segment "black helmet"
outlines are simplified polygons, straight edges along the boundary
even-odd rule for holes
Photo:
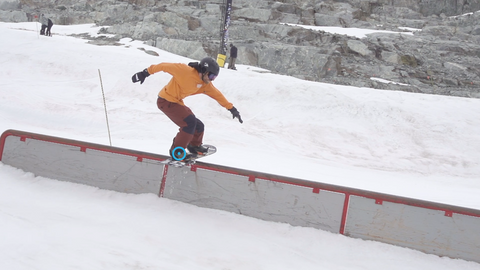
[[[213,58],[209,57],[204,57],[200,62],[200,72],[203,73],[208,72],[213,74],[216,76],[218,76],[219,72],[219,66],[218,64]]]

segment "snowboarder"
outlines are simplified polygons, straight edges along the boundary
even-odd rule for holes
[[[45,30],[47,29],[48,25],[48,19],[43,15],[45,14],[41,14],[39,20],[39,21],[41,24],[40,36],[41,35],[45,35]]]
[[[212,83],[219,74],[219,66],[215,60],[211,57],[207,57],[198,62],[191,62],[187,65],[182,63],[161,63],[156,65],[152,65],[144,70],[133,75],[132,78],[133,83],[140,82],[141,85],[146,78],[152,74],[162,71],[168,73],[173,76],[167,85],[159,92],[157,102],[157,107],[179,127],[179,131],[173,140],[169,153],[172,158],[180,161],[201,155],[207,152],[208,148],[202,146],[204,131],[204,125],[183,102],[183,98],[197,94],[205,94],[216,100],[219,104],[227,109],[231,112],[233,119],[238,118],[239,122],[243,123],[239,112]],[[179,147],[189,150],[190,154],[186,155],[180,151],[173,151]]]

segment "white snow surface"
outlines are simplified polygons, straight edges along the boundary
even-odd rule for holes
[[[413,35],[413,33],[417,31],[421,31],[421,29],[410,28],[404,27],[399,27],[399,30],[403,31],[395,31],[379,30],[371,29],[351,28],[347,28],[331,26],[323,26],[301,25],[295,24],[285,23],[285,25],[297,26],[302,28],[314,30],[319,31],[324,31],[330,33],[355,37],[360,38],[365,38],[369,34],[377,33],[388,34],[409,35]]]
[[[237,65],[238,71],[223,69],[214,83],[241,113],[244,123],[240,124],[230,113],[209,97],[201,95],[187,98],[185,102],[206,125],[205,143],[216,145],[219,151],[203,161],[211,163],[448,204],[480,209],[480,100],[332,85],[267,73],[256,67]],[[461,270],[480,269],[480,264],[426,254],[413,250],[375,242],[351,238],[319,230],[260,220],[222,211],[202,208],[158,197],[152,194],[135,195],[102,190],[92,187],[43,178],[0,163],[0,269],[297,269],[436,269]],[[95,36],[99,28],[92,25],[53,26],[53,37],[39,36],[37,23],[0,23],[0,131],[15,129],[108,145],[109,141],[99,72],[102,79],[113,146],[166,155],[178,128],[156,108],[156,95],[171,77],[164,72],[149,76],[143,85],[131,83],[131,75],[153,64],[164,62],[188,62],[197,60],[178,56],[130,39],[123,39],[118,46],[96,46],[69,34],[89,33]],[[138,48],[157,52],[159,56],[149,55]]]

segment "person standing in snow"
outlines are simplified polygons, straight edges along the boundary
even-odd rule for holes
[[[40,36],[41,35],[45,35],[45,30],[47,29],[48,25],[48,19],[43,15],[45,14],[41,14],[39,20],[39,21],[41,24]]]
[[[228,69],[231,69],[236,70],[235,64],[237,56],[237,47],[235,46],[231,43],[230,46],[230,59],[228,67]]]
[[[53,25],[53,23],[51,19],[48,19],[47,29],[45,34],[47,35],[45,36],[52,36],[51,33],[51,29]]]
[[[186,160],[197,155],[202,155],[206,153],[208,149],[202,146],[204,131],[204,125],[183,102],[184,98],[192,95],[201,94],[205,94],[216,100],[219,104],[227,109],[231,112],[233,119],[238,118],[239,122],[243,123],[239,112],[212,83],[219,74],[219,66],[215,60],[211,57],[207,57],[198,62],[191,62],[187,65],[182,63],[161,63],[156,65],[152,65],[144,70],[133,75],[132,80],[133,83],[140,82],[141,85],[146,78],[152,74],[162,71],[168,73],[173,76],[167,85],[162,88],[158,95],[157,102],[157,107],[179,127],[179,131],[173,140],[173,143],[169,151],[170,155],[176,160]],[[178,156],[173,150],[179,147],[188,150],[191,154]]]

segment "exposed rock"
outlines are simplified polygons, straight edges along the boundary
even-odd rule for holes
[[[480,98],[480,11],[480,0],[352,0],[324,1],[290,0],[274,1],[234,0],[229,37],[238,47],[238,63],[262,67],[273,72],[310,80],[340,84],[424,93]],[[57,24],[69,24],[92,23],[109,27],[103,29],[104,33],[115,34],[115,38],[96,38],[90,42],[100,45],[115,44],[122,36],[137,39],[165,50],[194,59],[199,59],[207,55],[215,57],[219,51],[223,0],[200,1],[196,0],[126,0],[122,1],[112,0],[95,1],[91,0],[9,0],[0,2],[0,20],[13,22],[34,21],[36,15],[43,13]],[[402,32],[401,27],[415,28],[414,34],[371,34],[363,39],[308,29],[294,25],[351,27]],[[391,83],[371,80],[372,76],[391,81]]]
[[[263,23],[268,22],[271,16],[272,16],[272,12],[271,10],[263,9],[247,8],[243,8],[233,12],[235,13],[231,16],[233,20],[238,19],[244,19],[251,22],[259,22]]]
[[[0,21],[17,22],[21,22],[28,21],[28,18],[26,13],[18,10],[8,11],[0,10]]]
[[[146,50],[143,48],[139,48],[139,50],[143,51],[148,54],[151,55],[155,56],[159,56],[160,55],[156,52],[151,50]]]
[[[367,45],[360,41],[356,40],[347,40],[347,42],[346,44],[350,52],[356,53],[362,56],[370,56],[372,55],[372,51],[369,50]]]

